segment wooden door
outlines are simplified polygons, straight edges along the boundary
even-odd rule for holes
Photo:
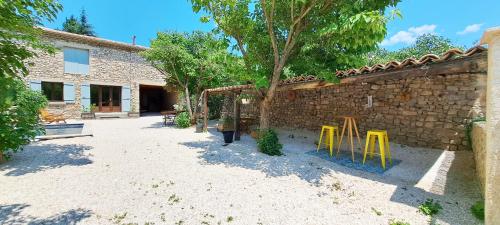
[[[98,110],[100,112],[121,112],[121,87],[117,86],[109,86],[93,85],[94,93],[97,94],[96,99]]]

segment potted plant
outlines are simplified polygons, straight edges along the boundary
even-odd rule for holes
[[[95,111],[97,110],[97,106],[94,104],[93,104],[89,106],[91,107],[82,107],[82,111],[81,116],[82,119],[95,119]]]
[[[226,145],[233,142],[233,138],[235,129],[234,128],[234,119],[230,116],[226,116],[223,120],[222,132],[224,137],[225,145]]]

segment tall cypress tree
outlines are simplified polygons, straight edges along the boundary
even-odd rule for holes
[[[93,27],[92,25],[88,23],[88,21],[85,9],[82,9],[80,16],[80,31],[79,33],[84,35],[91,36],[95,37],[96,35],[94,31],[93,32]]]

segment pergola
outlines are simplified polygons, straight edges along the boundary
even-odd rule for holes
[[[278,87],[278,91],[294,90],[314,88],[324,87],[332,84],[318,78],[314,76],[299,76],[295,77],[281,81]],[[204,120],[203,129],[206,133],[208,126],[208,114],[209,110],[208,105],[208,99],[209,95],[213,94],[234,93],[238,97],[243,91],[248,90],[254,91],[256,94],[257,92],[255,85],[251,84],[245,85],[239,85],[223,87],[208,89],[204,90],[203,95],[203,114]],[[234,101],[234,111],[235,133],[235,140],[240,140],[240,129],[241,107],[241,103],[238,101]]]

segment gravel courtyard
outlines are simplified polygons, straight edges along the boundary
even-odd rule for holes
[[[282,130],[280,139],[284,144],[285,156],[271,157],[257,152],[255,141],[248,136],[243,136],[241,141],[221,148],[222,136],[211,128],[209,133],[195,133],[194,128],[182,129],[161,126],[161,116],[152,116],[136,119],[121,119],[84,121],[95,136],[37,142],[28,146],[10,161],[0,166],[0,224],[266,224],[315,224],[388,224],[391,218],[413,224],[482,224],[470,214],[470,206],[481,198],[478,184],[474,176],[474,164],[471,152],[445,152],[437,150],[420,149],[391,144],[393,157],[401,162],[382,174],[353,169],[334,163],[316,154],[312,134],[293,135]],[[431,218],[418,212],[418,206],[428,198],[439,201],[443,208],[438,215]]]

